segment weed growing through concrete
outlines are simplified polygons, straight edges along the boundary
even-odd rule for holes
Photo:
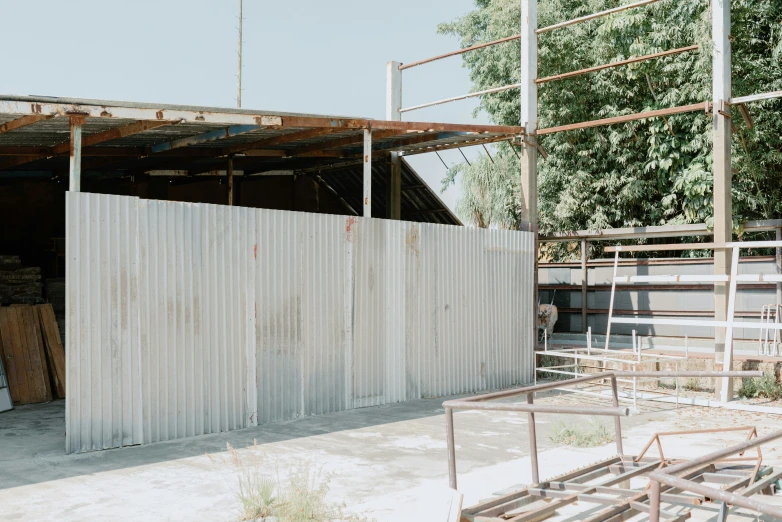
[[[586,427],[576,425],[568,425],[562,422],[558,423],[555,427],[551,440],[557,443],[582,448],[599,446],[611,442],[615,440],[614,435],[605,424],[595,418],[590,418]]]
[[[314,468],[311,462],[307,461],[292,465],[285,481],[279,478],[273,479],[263,472],[266,468],[257,457],[250,455],[244,456],[234,448],[228,445],[230,460],[239,471],[239,487],[236,494],[239,504],[240,520],[245,521],[280,522],[370,522],[364,517],[344,513],[345,505],[328,502],[329,485],[331,477]]]
[[[770,374],[766,374],[760,378],[743,379],[742,384],[738,392],[739,397],[744,398],[767,398],[773,400],[777,400],[782,399],[782,386],[776,382],[775,376]]]

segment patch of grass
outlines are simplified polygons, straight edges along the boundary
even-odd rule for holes
[[[239,481],[239,488],[236,494],[238,501],[241,521],[308,522],[370,522],[364,517],[345,513],[345,504],[339,504],[328,501],[330,476],[324,475],[320,469],[314,469],[309,461],[300,463],[292,467],[286,480],[274,479],[263,473],[263,469],[258,460],[249,465],[244,460],[241,454],[229,445],[230,460],[240,470]]]
[[[699,379],[697,378],[689,378],[683,388],[687,391],[692,391],[694,392],[699,391],[700,388],[699,383]]]
[[[556,425],[553,436],[551,436],[551,440],[557,443],[581,448],[588,447],[596,447],[611,442],[615,440],[614,433],[604,424],[599,420],[595,418],[590,418],[586,427],[576,425],[568,425],[561,422]]]
[[[760,378],[743,379],[742,384],[738,392],[739,397],[744,398],[767,398],[773,400],[777,400],[782,399],[782,386],[776,382],[775,376],[770,374],[766,374]]]

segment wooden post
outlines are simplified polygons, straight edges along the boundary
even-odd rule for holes
[[[81,168],[82,146],[82,127],[86,118],[82,115],[70,115],[70,139],[69,154],[70,158],[69,167],[69,191],[74,192],[81,192]]]

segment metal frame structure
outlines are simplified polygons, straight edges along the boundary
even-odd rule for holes
[[[720,490],[694,481],[691,472],[701,466],[708,465],[754,448],[758,449],[760,459],[760,445],[782,438],[782,431],[776,431],[761,437],[757,437],[739,444],[653,472],[648,475],[650,481],[649,494],[649,522],[659,522],[662,514],[661,503],[668,500],[664,498],[662,485],[687,492],[691,492],[722,503],[718,520],[724,522],[727,518],[730,505],[782,519],[782,507],[765,503],[751,496],[772,486],[782,475],[782,470],[775,469],[764,478],[756,482],[760,461],[755,469],[755,474],[751,475],[748,483],[742,482]],[[740,493],[732,492],[741,489]]]
[[[669,435],[723,431],[749,431],[749,437],[756,436],[756,431],[749,427],[656,434],[638,456],[625,455],[622,442],[621,417],[629,415],[629,410],[618,405],[617,378],[633,374],[644,377],[757,377],[763,373],[755,371],[729,372],[627,372],[614,371],[567,380],[563,382],[543,384],[444,402],[450,487],[457,490],[457,481],[454,424],[454,410],[470,410],[527,412],[528,419],[532,483],[527,487],[499,496],[462,510],[461,521],[501,521],[528,522],[544,520],[559,510],[578,502],[596,505],[592,509],[580,507],[586,520],[593,522],[628,519],[631,515],[652,512],[654,500],[649,504],[649,494],[643,489],[629,488],[631,479],[642,478],[671,463],[664,456],[660,439]],[[542,481],[540,476],[535,415],[552,414],[597,415],[613,417],[617,455],[588,466]],[[757,457],[743,460],[755,460],[755,466],[725,469],[715,467],[718,462],[733,465],[722,456],[688,466],[686,478],[708,482],[717,481],[728,485],[731,491],[743,488],[747,496],[761,491],[782,475],[782,471],[761,467],[762,453]],[[613,407],[553,405],[534,404],[534,393],[599,380],[611,380]],[[664,501],[693,508],[717,497],[683,495],[669,489],[660,492]],[[686,520],[690,513],[663,513],[669,520]],[[656,441],[661,454],[656,458],[646,457],[646,453]],[[489,402],[495,400],[512,398],[526,395],[526,402]],[[752,448],[767,438],[751,440]],[[552,502],[538,502],[547,499]]]
[[[612,324],[684,326],[702,326],[726,329],[723,368],[727,372],[733,367],[733,331],[738,328],[781,331],[782,327],[781,323],[736,321],[736,297],[739,283],[756,283],[769,282],[782,283],[782,274],[738,274],[740,250],[752,248],[760,249],[767,248],[774,249],[782,247],[782,241],[759,241],[721,244],[713,243],[629,246],[606,247],[606,251],[615,253],[610,306],[609,310],[605,349],[609,349]],[[662,318],[652,318],[640,316],[615,318],[613,312],[616,284],[655,283],[681,283],[679,282],[698,283],[729,284],[728,311],[726,320],[719,319],[715,313],[715,320],[689,320]],[[730,275],[715,274],[711,275],[671,275],[649,276],[625,276],[621,277],[617,275],[619,256],[621,252],[635,252],[667,250],[675,251],[713,249],[717,251],[732,251]],[[723,402],[731,400],[734,391],[731,378],[722,379],[720,397]]]
[[[520,103],[521,125],[525,131],[521,144],[522,221],[528,229],[537,233],[537,154],[542,148],[538,138],[547,134],[603,126],[676,114],[701,111],[712,117],[714,172],[713,192],[714,196],[714,220],[713,233],[716,244],[724,244],[732,241],[732,226],[731,109],[735,107],[746,117],[746,104],[763,100],[782,98],[782,90],[734,98],[732,91],[731,13],[730,2],[717,2],[711,6],[713,67],[712,88],[712,99],[694,104],[538,129],[538,84],[554,81],[657,58],[696,50],[698,46],[690,46],[542,78],[538,78],[538,35],[628,10],[643,7],[661,0],[643,0],[540,28],[537,19],[537,0],[521,0],[521,33],[404,65],[391,61],[388,66],[389,84],[395,85],[395,99],[389,98],[388,108],[395,116],[424,108],[518,88],[521,92]],[[521,69],[518,83],[485,90],[405,108],[401,106],[402,71],[440,60],[517,40],[521,41]],[[714,284],[715,316],[718,321],[726,321],[728,314],[728,288],[722,281]],[[726,276],[731,272],[731,260],[726,251],[717,250],[714,257],[714,274]],[[715,350],[718,360],[726,350],[726,328],[718,327],[715,332]]]

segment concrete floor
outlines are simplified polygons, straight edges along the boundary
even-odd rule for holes
[[[439,520],[449,494],[442,398],[358,410],[167,443],[76,455],[64,455],[64,402],[18,408],[0,415],[0,521],[51,520],[237,520],[239,514],[236,493],[240,474],[254,467],[263,475],[285,477],[289,469],[309,462],[311,467],[331,475],[331,500],[346,503],[349,511],[380,520]],[[466,507],[494,493],[530,481],[527,417],[522,414],[478,412],[459,412],[455,416],[459,486]],[[644,404],[645,412],[623,420],[626,453],[637,453],[655,432],[724,426],[757,425],[761,435],[782,427],[782,417],[694,407],[675,409],[672,404]],[[615,454],[613,445],[581,450],[559,447],[549,439],[554,425],[565,417],[539,415],[537,424],[542,477],[555,475]],[[695,456],[740,441],[746,435],[734,433],[671,439],[665,443],[666,456]],[[600,399],[569,395],[539,399],[535,402],[606,403]],[[765,463],[779,464],[781,443],[764,448]],[[581,417],[568,417],[568,423],[587,420]],[[228,444],[237,449],[235,456],[226,450]]]

